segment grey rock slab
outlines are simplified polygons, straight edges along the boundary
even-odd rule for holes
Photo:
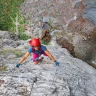
[[[96,25],[96,7],[91,7],[93,8],[89,8],[85,10],[83,14],[83,18],[89,19],[92,23]]]
[[[29,80],[28,82],[26,78],[21,78],[17,77],[5,76],[7,77],[3,77],[4,82],[5,83],[1,85],[0,90],[0,96],[2,95],[5,96],[13,96],[11,95],[15,96],[19,95],[20,96],[26,96],[24,95],[29,96],[31,89],[31,83],[29,83]],[[2,78],[0,75],[0,80]]]
[[[3,39],[10,39],[10,37],[7,31],[0,31],[0,38]]]
[[[19,68],[16,68],[16,64],[18,64],[21,58],[22,57],[20,57],[13,59],[7,59],[3,57],[5,56],[0,56],[0,65],[5,64],[3,65],[7,66],[7,70],[0,72],[0,95],[3,96],[95,96],[96,94],[96,70],[92,67],[90,66],[86,63],[79,59],[75,58],[73,58],[67,50],[56,46],[54,46],[48,45],[50,46],[46,46],[50,52],[56,59],[60,64],[60,66],[59,67],[55,66],[54,62],[47,57],[44,57],[43,61],[38,64],[33,64],[33,61],[30,59],[33,57],[29,56],[27,59]],[[9,56],[9,57],[12,56],[11,52]],[[22,42],[24,43],[23,40]],[[17,47],[16,49],[18,49]]]
[[[85,0],[87,1],[83,2],[86,7],[86,8],[83,14],[83,18],[89,19],[92,23],[96,25],[96,0]]]

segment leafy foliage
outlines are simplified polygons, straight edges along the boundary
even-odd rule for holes
[[[23,1],[24,3],[24,0],[0,0],[0,30],[5,31],[17,32],[17,34],[18,32],[21,36],[20,35],[21,39],[27,39],[28,35],[27,37],[24,33],[24,24],[27,22],[24,22],[24,19],[20,12],[20,8],[19,10],[20,6],[20,5]],[[25,38],[22,37],[23,35],[24,37]]]
[[[30,37],[25,34],[21,32],[20,34],[19,32],[19,36],[21,37],[18,37],[22,40],[26,40],[31,38],[31,35]]]
[[[42,44],[48,45],[49,43],[49,42],[42,40]]]

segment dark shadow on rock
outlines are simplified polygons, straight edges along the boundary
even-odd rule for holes
[[[56,38],[56,42],[63,48],[65,48],[69,51],[72,56],[73,54],[73,57],[78,58],[86,62],[90,65],[94,67],[95,69],[96,67],[96,65],[92,63],[92,60],[96,60],[95,56],[96,54],[96,39],[94,39],[88,38],[87,40],[83,40],[82,38],[78,36],[79,37],[74,38],[75,42],[75,45],[74,45],[71,43],[66,39],[62,37],[60,37]],[[76,39],[77,38],[79,39]]]
[[[46,32],[45,36],[41,39],[44,40],[46,42],[50,42],[51,38],[51,34],[50,36],[49,32]]]
[[[66,48],[70,53],[72,55],[75,57],[74,48],[73,44],[72,44],[66,39],[62,37],[58,38],[56,38],[56,42],[61,46],[63,47],[61,48]]]

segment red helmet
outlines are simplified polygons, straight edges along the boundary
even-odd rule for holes
[[[33,39],[29,41],[30,46],[40,46],[41,44],[39,38],[33,38]]]

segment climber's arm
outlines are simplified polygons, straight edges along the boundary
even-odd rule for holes
[[[48,50],[45,51],[45,52],[48,56],[50,58],[55,62],[56,61],[54,57],[52,56]]]
[[[30,54],[31,53],[27,52],[26,53],[22,58],[20,61],[20,64],[22,64],[24,60],[28,59],[27,58]]]

